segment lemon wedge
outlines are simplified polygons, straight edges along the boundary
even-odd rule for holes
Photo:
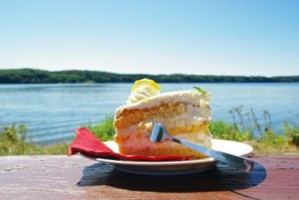
[[[160,91],[160,86],[153,80],[145,78],[135,81],[131,89],[132,92],[138,89],[139,88],[149,87],[150,88],[157,91]]]
[[[158,95],[160,92],[160,86],[154,81],[153,80],[144,78],[145,79],[142,79],[135,81],[131,89],[131,93],[128,99],[127,103],[135,103],[142,100],[152,96]]]

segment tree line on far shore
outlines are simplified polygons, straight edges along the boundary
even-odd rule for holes
[[[275,82],[299,82],[299,75],[291,76],[277,76],[273,77],[257,76],[229,76],[207,75],[185,74],[160,74],[156,75],[142,74],[122,74],[98,71],[80,70],[49,71],[44,70],[30,69],[4,69],[0,71],[0,83],[68,83],[120,83],[133,82],[138,79],[145,78],[149,78],[154,80],[160,83],[178,83],[183,82],[187,83],[198,82],[217,83],[226,82],[256,82],[260,83]]]

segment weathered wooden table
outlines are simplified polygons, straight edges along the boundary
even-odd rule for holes
[[[182,199],[186,200],[191,199],[261,199],[299,199],[299,155],[256,155],[251,158],[259,163],[250,174],[246,174],[220,163],[214,168],[206,172],[189,175],[167,176],[153,176],[135,175],[129,174],[115,170],[111,165],[99,163],[79,156],[68,157],[66,156],[14,156],[0,157],[0,199],[6,200],[15,199],[28,199],[32,200],[37,199],[104,199]]]

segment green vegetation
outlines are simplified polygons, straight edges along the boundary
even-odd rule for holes
[[[198,92],[203,94],[207,94],[207,91],[204,90],[198,87],[194,86],[194,87]]]
[[[57,144],[46,146],[39,146],[25,141],[26,137],[27,129],[26,131],[26,126],[22,125],[16,126],[17,125],[13,125],[9,127],[5,127],[3,131],[0,131],[0,156],[3,155],[36,155],[49,154],[53,155],[66,154],[67,150],[68,144]]]
[[[299,76],[281,76],[273,77],[251,76],[222,76],[185,74],[173,74],[169,75],[163,74],[158,75],[138,74],[121,74],[105,72],[97,71],[86,71],[74,70],[58,71],[52,72],[44,70],[28,69],[5,69],[0,71],[0,83],[106,83],[111,82],[115,83],[120,82],[129,82],[131,83],[138,79],[144,78],[148,78],[153,79],[158,82],[161,83],[169,82],[167,83],[188,82],[192,83],[195,82],[299,82]]]
[[[256,153],[264,153],[299,152],[299,126],[295,124],[284,124],[283,133],[278,134],[274,133],[273,129],[267,126],[262,132],[260,125],[253,129],[248,129],[242,130],[242,121],[236,120],[234,124],[223,121],[215,121],[210,124],[210,129],[213,134],[213,138],[231,140],[244,142],[252,145]],[[0,155],[22,155],[61,154],[66,154],[68,146],[68,144],[55,144],[47,146],[41,146],[26,142],[26,127],[23,125],[16,126],[15,124],[10,127],[6,127],[3,131],[0,131]],[[88,127],[93,133],[103,141],[112,140],[114,135],[113,121],[113,117],[107,117],[102,123],[94,125],[89,124]],[[254,132],[259,129],[260,130],[256,136]]]
[[[275,133],[272,126],[270,113],[266,110],[263,111],[264,125],[262,128],[260,121],[256,117],[255,111],[251,108],[249,112],[243,113],[243,106],[239,105],[230,109],[228,112],[231,114],[233,120],[233,124],[228,123],[223,121],[212,122],[210,126],[210,130],[213,134],[214,138],[230,140],[239,141],[247,143],[253,146],[254,150],[259,153],[290,152],[299,152],[299,126],[295,123],[283,123],[283,133]]]
[[[255,152],[260,153],[274,153],[289,152],[287,153],[295,152],[299,153],[299,145],[298,141],[299,131],[299,127],[295,127],[291,125],[287,124],[284,125],[284,132],[280,134],[274,133],[272,129],[267,130],[258,136],[253,136],[252,132],[248,131],[243,132],[239,130],[239,128],[233,125],[223,121],[215,121],[217,122],[212,122],[210,126],[210,130],[213,134],[213,138],[230,140],[244,142],[253,146]]]
[[[100,124],[92,125],[91,124],[87,125],[88,129],[95,135],[103,141],[106,141],[113,140],[114,134],[113,117],[111,116],[107,116],[105,120],[101,123]]]

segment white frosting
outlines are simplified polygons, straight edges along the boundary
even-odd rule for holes
[[[194,90],[186,90],[182,91],[178,91],[165,93],[158,95],[148,97],[136,102],[137,103],[130,103],[120,107],[116,109],[116,117],[120,114],[123,109],[143,109],[158,106],[162,104],[175,103],[189,103],[194,105],[198,105],[202,108],[207,107],[207,109],[209,105],[210,95],[208,94],[204,94]]]

